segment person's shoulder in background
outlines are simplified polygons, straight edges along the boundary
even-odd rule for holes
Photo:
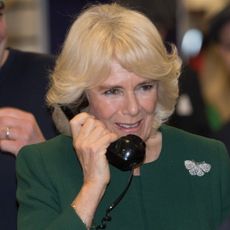
[[[9,52],[9,59],[11,59],[15,62],[16,61],[22,64],[26,64],[25,65],[24,67],[29,68],[37,68],[37,66],[42,66],[53,67],[55,63],[55,56],[50,54],[45,53],[41,53],[29,51],[24,51],[17,49],[12,48],[8,48]]]
[[[16,81],[15,76],[21,75],[19,80],[22,80],[22,75],[24,79],[33,77],[33,81],[35,81],[36,77],[37,79],[46,78],[51,74],[49,73],[53,70],[55,63],[55,56],[49,54],[32,52],[27,51],[23,51],[16,49],[10,48],[6,48],[9,52],[8,57],[6,61],[2,67],[0,71],[1,75],[5,78],[7,75],[9,80],[9,76],[14,76],[14,81]]]

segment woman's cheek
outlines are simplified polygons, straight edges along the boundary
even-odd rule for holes
[[[145,110],[147,114],[154,114],[154,112],[156,108],[157,101],[154,99],[153,98],[146,100],[142,100],[141,103],[141,107]]]
[[[97,119],[101,120],[108,119],[117,111],[118,111],[118,104],[117,102],[101,100],[101,101],[96,102],[90,105],[90,113],[94,115]]]

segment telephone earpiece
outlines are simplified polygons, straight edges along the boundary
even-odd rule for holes
[[[144,161],[145,155],[145,142],[139,137],[135,135],[129,134],[129,135],[121,137],[116,141],[110,144],[110,145],[107,149],[106,155],[109,162],[109,163],[123,171],[131,170],[139,165]]]

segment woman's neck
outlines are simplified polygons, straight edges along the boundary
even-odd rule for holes
[[[144,163],[149,163],[154,161],[158,159],[160,155],[162,147],[162,133],[159,131],[156,132],[156,133],[149,138],[146,142],[146,155]]]
[[[157,133],[156,133],[149,138],[146,142],[146,156],[144,161],[144,165],[145,164],[155,161],[159,158],[161,152],[162,146],[162,136],[161,132],[157,131]],[[141,172],[140,171],[140,167],[134,169],[133,174],[135,176],[140,176]]]

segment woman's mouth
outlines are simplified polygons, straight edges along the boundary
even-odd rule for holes
[[[141,122],[141,119],[140,121],[133,123],[116,123],[116,126],[121,130],[124,132],[129,133],[134,133],[138,131],[136,130],[139,130]]]

